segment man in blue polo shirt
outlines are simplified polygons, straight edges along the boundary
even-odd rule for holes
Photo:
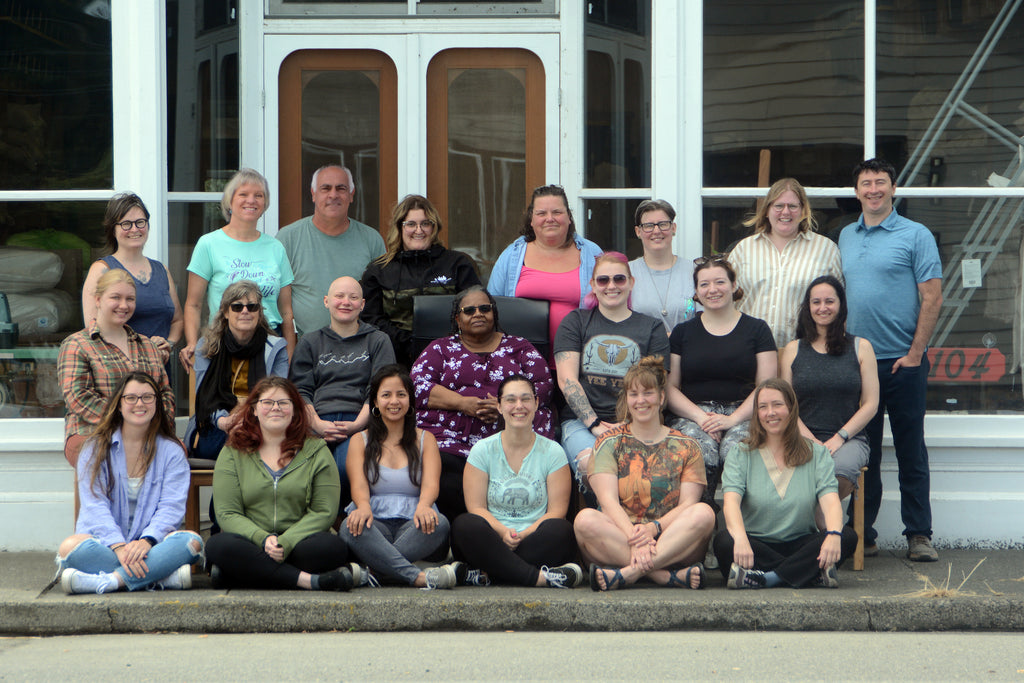
[[[930,473],[923,428],[929,367],[927,344],[935,326],[942,302],[941,285],[942,270],[935,238],[925,226],[898,215],[893,206],[896,176],[895,167],[880,158],[861,162],[854,170],[854,186],[863,211],[858,221],[843,228],[839,242],[848,301],[848,329],[851,334],[867,338],[875,348],[880,384],[880,399],[877,413],[865,429],[870,443],[870,455],[865,481],[865,555],[877,555],[875,523],[883,494],[880,471],[883,418],[887,410],[899,469],[902,517],[910,561],[931,562],[939,558],[931,543]]]

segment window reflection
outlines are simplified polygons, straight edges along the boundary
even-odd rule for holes
[[[0,11],[0,45],[4,56],[0,73],[0,189],[109,188],[113,185],[112,150],[112,104],[111,25],[108,19],[90,14],[86,3],[69,3],[56,0],[9,0]]]
[[[636,237],[634,226],[634,216],[636,208],[643,199],[616,199],[614,200],[588,200],[584,202],[584,213],[583,220],[577,219],[577,224],[584,226],[584,235],[606,250],[612,250],[624,253],[632,260],[643,255],[643,248],[640,239]]]

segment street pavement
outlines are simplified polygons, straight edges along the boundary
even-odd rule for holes
[[[571,591],[546,588],[470,587],[433,591],[397,587],[356,589],[349,593],[324,593],[299,591],[213,590],[205,575],[196,575],[191,591],[146,591],[97,595],[65,595],[58,586],[39,596],[55,572],[51,553],[0,553],[0,635],[61,635],[154,632],[209,633],[276,633],[318,631],[659,631],[686,630],[805,631],[1024,631],[1024,550],[940,549],[940,562],[928,564],[907,562],[903,552],[883,550],[879,557],[865,559],[865,571],[841,570],[839,589],[772,589],[752,591],[727,591],[720,573],[712,571],[704,591],[641,586],[610,593],[593,593],[585,584]]]

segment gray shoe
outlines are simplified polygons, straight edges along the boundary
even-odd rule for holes
[[[732,563],[726,585],[730,589],[757,589],[764,588],[766,584],[766,580],[763,571],[751,569],[745,569],[737,564]]]
[[[820,575],[815,585],[826,588],[839,588],[838,573],[835,565],[829,565],[827,568],[820,570]]]
[[[926,536],[920,535],[915,535],[908,538],[908,551],[907,556],[911,561],[920,562],[934,562],[938,560],[938,556],[937,552],[932,545],[931,539]]]
[[[457,585],[458,582],[455,568],[453,563],[425,569],[425,579],[426,585],[422,590],[446,589],[450,589]]]
[[[352,562],[348,566],[353,578],[353,587],[380,587],[380,583],[372,574],[368,567]]]

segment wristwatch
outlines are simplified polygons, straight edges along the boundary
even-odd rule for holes
[[[841,437],[842,438],[844,442],[849,440],[850,438],[849,434],[848,433],[845,429],[842,428],[837,431],[837,435]]]

